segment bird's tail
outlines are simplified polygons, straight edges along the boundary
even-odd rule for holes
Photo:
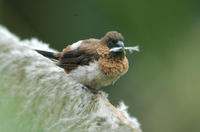
[[[39,50],[34,50],[36,51],[40,54],[50,59],[58,60],[59,58],[59,54],[47,51]]]

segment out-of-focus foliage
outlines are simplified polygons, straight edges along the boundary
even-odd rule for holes
[[[131,54],[127,54],[130,64],[130,68],[127,74],[122,77],[114,86],[104,88],[109,94],[110,101],[115,104],[121,100],[125,101],[129,108],[130,113],[138,118],[142,125],[142,130],[150,132],[178,132],[199,131],[200,106],[199,103],[200,83],[199,79],[200,71],[199,69],[200,65],[199,57],[200,59],[200,24],[199,2],[196,0],[185,1],[187,0],[151,0],[153,1],[145,0],[126,0],[122,1],[112,0],[103,0],[99,1],[89,0],[62,0],[58,1],[38,0],[31,1],[27,0],[0,0],[0,23],[8,27],[10,30],[23,38],[37,37],[43,41],[50,43],[52,47],[60,50],[69,44],[81,39],[92,38],[101,38],[108,30],[116,30],[122,33],[126,40],[125,45],[140,45],[141,53]]]

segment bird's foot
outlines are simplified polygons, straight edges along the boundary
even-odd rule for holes
[[[88,89],[91,93],[96,94],[97,94],[102,91],[104,90],[100,89],[95,89],[88,86],[82,86],[83,89]]]

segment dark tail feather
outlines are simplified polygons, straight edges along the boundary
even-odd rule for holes
[[[58,60],[59,58],[60,57],[56,57],[55,54],[55,53],[41,50],[34,50],[36,51],[40,54],[48,58],[53,59],[54,59]]]

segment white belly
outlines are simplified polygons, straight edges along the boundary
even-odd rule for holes
[[[80,66],[74,70],[71,71],[69,75],[75,80],[80,83],[86,86],[90,86],[89,87],[97,89],[115,82],[120,76],[110,77],[106,76],[99,68],[99,65],[97,61],[96,61],[92,63],[89,64],[91,65],[85,66]]]

